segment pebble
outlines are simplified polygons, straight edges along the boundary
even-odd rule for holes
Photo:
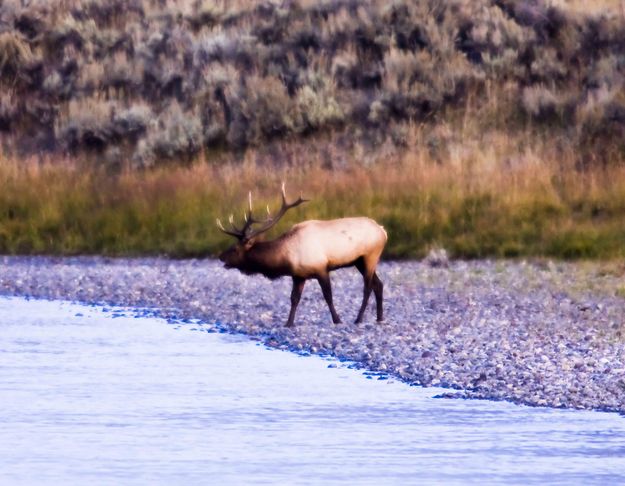
[[[333,325],[318,285],[313,280],[306,286],[293,329],[283,328],[289,310],[291,279],[270,281],[258,276],[245,276],[211,259],[173,260],[162,258],[115,259],[98,257],[5,257],[0,257],[0,294],[76,301],[89,304],[136,308],[138,313],[163,317],[179,325],[209,324],[220,331],[245,333],[272,347],[336,356],[343,361],[355,361],[355,367],[383,371],[385,375],[411,384],[444,386],[462,392],[443,394],[447,397],[505,400],[528,405],[625,412],[625,299],[614,295],[586,292],[581,295],[572,291],[578,268],[570,263],[551,264],[508,261],[448,261],[442,257],[421,262],[382,262],[377,271],[385,285],[385,322],[376,324],[373,295],[363,325],[352,324],[362,296],[362,278],[354,268],[332,272],[335,305],[344,323]],[[588,276],[587,289],[618,287],[618,281],[600,281],[614,277],[597,272]]]

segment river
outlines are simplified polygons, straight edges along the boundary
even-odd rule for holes
[[[51,301],[0,298],[0,484],[318,484],[612,484],[625,482],[625,418],[615,414],[518,406],[502,402],[438,399],[441,389],[412,387],[388,377],[364,373],[338,361],[269,349],[243,336],[209,332],[213,328],[192,322],[171,323],[128,310]]]

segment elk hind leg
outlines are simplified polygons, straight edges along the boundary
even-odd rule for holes
[[[363,296],[363,300],[355,322],[357,324],[362,322],[373,286],[373,277],[375,273],[375,265],[368,265],[365,257],[362,257],[355,262],[355,266],[363,276],[364,283]]]
[[[373,290],[375,295],[376,301],[377,319],[378,323],[384,320],[383,313],[383,284],[376,273],[374,271],[372,282]]]
[[[333,323],[337,324],[341,323],[340,317],[338,315],[334,307],[331,287],[331,283],[330,278],[328,273],[316,277],[319,283],[322,290],[323,295],[326,301],[332,316]]]
[[[291,294],[291,307],[288,319],[285,327],[292,327],[293,325],[296,310],[300,300],[304,287],[305,283],[305,279],[297,277],[293,277],[293,286]]]

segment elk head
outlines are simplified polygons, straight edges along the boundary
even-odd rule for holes
[[[271,214],[269,207],[267,205],[267,216],[263,219],[258,219],[253,216],[252,199],[251,190],[248,195],[248,207],[244,214],[244,223],[242,227],[237,227],[234,222],[234,216],[231,214],[229,218],[230,229],[226,229],[218,218],[216,221],[217,225],[220,230],[225,233],[236,238],[237,242],[219,255],[219,259],[224,263],[226,268],[235,268],[245,271],[246,267],[246,258],[249,251],[255,244],[259,235],[266,232],[274,226],[284,215],[288,210],[308,201],[301,196],[292,203],[287,203],[285,188],[285,183],[283,182],[281,188],[281,194],[282,202],[281,207],[276,214]]]

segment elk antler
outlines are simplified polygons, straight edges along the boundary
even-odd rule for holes
[[[275,225],[284,215],[288,210],[310,200],[304,199],[301,194],[297,200],[291,203],[287,203],[285,188],[285,183],[283,182],[281,188],[282,204],[280,209],[276,215],[272,216],[268,205],[267,210],[268,217],[264,220],[258,220],[253,217],[252,210],[252,196],[250,191],[248,195],[248,210],[244,214],[244,218],[245,222],[243,227],[238,228],[234,225],[233,216],[230,216],[229,221],[232,229],[228,230],[224,228],[219,219],[217,219],[217,225],[222,232],[235,237],[241,241],[247,241],[267,231]],[[261,224],[259,228],[252,230],[253,224]]]
[[[298,199],[291,203],[287,203],[285,188],[285,183],[282,182],[281,190],[282,204],[280,209],[277,214],[272,216],[267,206],[268,217],[263,221],[255,221],[253,222],[262,224],[260,227],[250,232],[247,238],[248,239],[258,236],[258,235],[267,231],[273,227],[284,215],[288,210],[310,200],[303,198],[301,192]]]
[[[226,234],[233,236],[241,240],[245,238],[246,234],[254,223],[256,222],[252,215],[252,196],[251,191],[248,194],[248,210],[243,215],[244,220],[244,224],[242,228],[237,228],[234,223],[234,217],[232,213],[229,217],[229,222],[231,229],[229,230],[224,227],[221,222],[219,218],[216,221],[217,225],[220,230]]]

